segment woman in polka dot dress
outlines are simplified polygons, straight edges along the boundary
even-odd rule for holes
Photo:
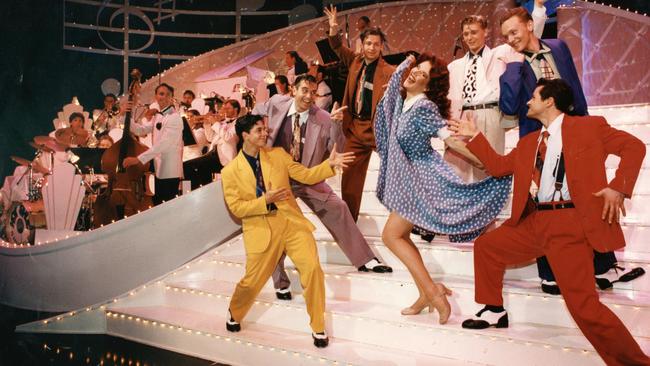
[[[403,315],[417,314],[428,306],[430,311],[434,308],[438,311],[441,325],[447,321],[451,312],[446,296],[452,294],[443,284],[434,282],[430,276],[415,245],[410,239],[411,229],[416,225],[436,233],[455,235],[463,235],[468,240],[475,238],[483,228],[494,220],[505,204],[510,190],[510,177],[498,179],[490,177],[475,183],[465,184],[431,146],[431,138],[440,138],[453,149],[479,164],[478,160],[446,129],[446,119],[449,115],[450,101],[446,98],[449,87],[449,76],[446,63],[440,59],[426,53],[419,56],[414,68],[415,57],[410,56],[400,65],[390,79],[388,87],[377,108],[375,123],[376,146],[380,157],[380,171],[377,186],[377,196],[390,213],[382,234],[382,239],[392,252],[407,266],[417,285],[420,295],[414,304],[402,310]],[[402,84],[402,77],[408,70],[408,76]],[[405,98],[401,93],[401,86],[405,87]]]

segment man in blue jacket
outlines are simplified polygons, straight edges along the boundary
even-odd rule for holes
[[[508,44],[519,53],[516,58],[505,60],[508,62],[506,70],[500,79],[500,107],[504,114],[519,116],[520,138],[541,128],[541,123],[526,116],[528,109],[527,103],[531,98],[538,79],[544,78],[555,79],[563,79],[570,85],[574,95],[574,108],[571,114],[578,115],[587,115],[587,104],[571,53],[564,41],[557,39],[549,39],[541,40],[534,35],[532,17],[523,7],[510,9],[501,19],[501,27],[502,33]]]

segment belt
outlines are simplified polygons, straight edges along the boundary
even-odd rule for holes
[[[536,209],[540,211],[543,210],[555,210],[562,209],[575,208],[575,206],[573,202],[569,201],[561,201],[559,202],[555,202],[539,203],[536,205]]]
[[[490,109],[496,107],[498,107],[498,102],[492,102],[490,103],[480,104],[468,106],[463,106],[462,109],[463,111],[467,110],[471,110]]]
[[[352,113],[351,112],[351,116],[355,119],[362,121],[370,121],[371,119],[371,117],[367,116],[362,116]]]

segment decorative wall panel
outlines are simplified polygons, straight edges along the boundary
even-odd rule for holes
[[[589,105],[603,105],[641,103],[650,102],[650,17],[602,5],[579,1],[574,7],[558,9],[559,37],[567,42],[573,54]]]

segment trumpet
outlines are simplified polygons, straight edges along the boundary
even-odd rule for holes
[[[187,120],[189,124],[192,128],[199,126],[197,125],[207,124],[211,125],[215,123],[219,123],[225,120],[225,115],[221,113],[214,114],[212,113],[202,115],[187,115]]]

